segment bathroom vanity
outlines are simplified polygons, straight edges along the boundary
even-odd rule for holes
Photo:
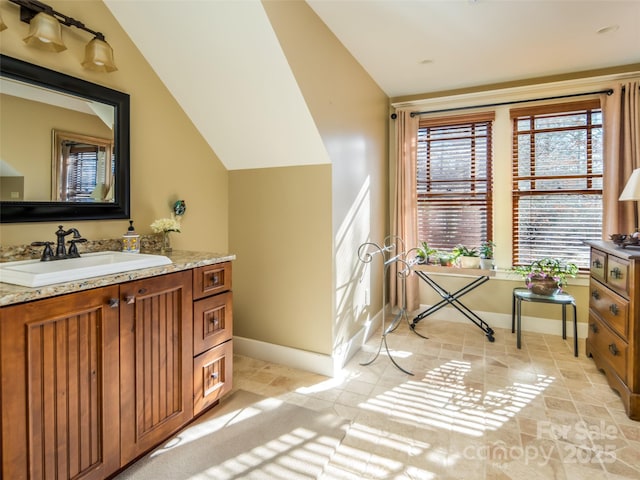
[[[199,414],[215,405],[232,387],[232,306],[231,275],[234,256],[175,251],[171,256],[172,264],[39,288],[21,287],[0,283],[0,374],[2,478],[21,479],[34,478],[105,479],[161,443]]]

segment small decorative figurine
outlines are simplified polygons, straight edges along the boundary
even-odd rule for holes
[[[186,204],[184,200],[179,200],[175,202],[174,207],[174,212],[176,216],[183,216],[186,210]]]

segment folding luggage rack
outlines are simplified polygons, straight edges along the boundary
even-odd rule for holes
[[[420,336],[423,336],[415,330],[416,325],[423,319],[439,310],[445,306],[450,305],[460,312],[468,319],[484,331],[487,338],[490,342],[495,342],[494,330],[481,318],[459,299],[481,285],[489,281],[490,277],[495,276],[495,271],[489,270],[423,265],[413,265],[413,270],[417,276],[435,290],[442,299],[439,303],[431,306],[415,317],[410,325],[411,329]],[[448,291],[435,281],[429,273],[441,275],[463,277],[472,277],[470,281],[461,288],[452,293]]]

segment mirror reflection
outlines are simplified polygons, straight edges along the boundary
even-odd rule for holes
[[[0,87],[2,156],[0,160],[0,200],[10,202],[33,201],[114,203],[114,138],[115,108],[110,105],[6,78],[0,78]]]
[[[130,99],[128,94],[1,54],[0,55],[0,223],[41,222],[129,218],[130,206],[129,146],[130,138]],[[78,164],[81,150],[91,150],[92,159]],[[66,147],[54,140],[62,132],[69,138]],[[67,147],[69,151],[66,158],[62,150]],[[74,179],[79,174],[82,178]]]
[[[86,202],[113,202],[113,189],[114,167],[112,143],[111,139],[105,138],[100,138],[54,130],[52,149],[54,153],[52,161],[52,200],[57,201]]]

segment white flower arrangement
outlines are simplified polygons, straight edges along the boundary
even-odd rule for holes
[[[180,222],[174,218],[163,218],[155,220],[150,226],[154,233],[175,232],[181,232],[180,228],[181,228]]]

